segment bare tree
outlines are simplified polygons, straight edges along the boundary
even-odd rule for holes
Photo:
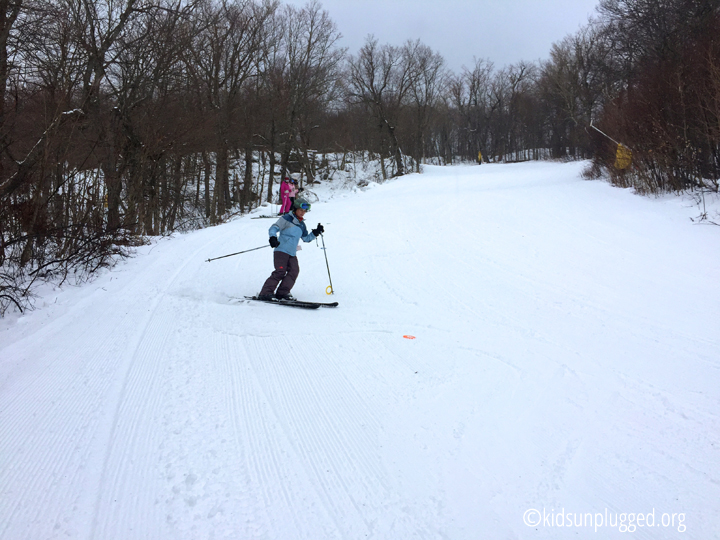
[[[167,0],[159,9],[138,18],[130,24],[122,39],[122,46],[116,61],[108,70],[108,84],[113,88],[120,146],[117,151],[122,155],[127,225],[136,233],[158,234],[164,232],[162,225],[174,223],[177,218],[183,178],[172,177],[169,182],[172,204],[161,208],[161,199],[165,194],[157,193],[168,173],[178,171],[178,167],[162,168],[158,166],[170,153],[175,164],[184,158],[180,145],[191,146],[184,151],[194,150],[194,137],[188,134],[202,126],[202,119],[187,102],[188,95],[185,80],[187,76],[182,60],[183,54],[192,44],[193,26],[188,22],[195,3],[184,4],[181,0]],[[193,170],[198,158],[186,163],[186,169]]]
[[[461,74],[452,78],[448,87],[449,99],[457,112],[460,123],[458,127],[462,136],[458,138],[462,143],[459,153],[467,159],[473,160],[479,152],[489,150],[489,140],[490,118],[492,110],[490,87],[494,66],[490,61],[482,59],[475,59],[472,70],[465,68]]]
[[[426,157],[428,128],[445,88],[447,77],[444,67],[445,62],[442,56],[418,40],[414,42],[407,42],[404,48],[406,60],[411,67],[410,84],[408,93],[411,106],[414,111],[414,134],[413,155],[415,162],[416,171],[420,173],[420,164]]]
[[[390,45],[379,45],[374,36],[369,36],[357,56],[351,57],[349,63],[348,88],[350,101],[364,105],[377,121],[381,132],[387,136],[390,146],[390,153],[395,162],[395,174],[399,176],[404,174],[404,165],[396,131],[401,110],[411,84],[411,64],[401,48]]]
[[[8,61],[11,54],[9,50],[12,30],[20,14],[22,4],[22,0],[0,0],[0,148],[5,149],[6,145],[5,137],[6,133],[4,125],[5,123],[5,108],[8,74],[9,76],[9,68]],[[2,160],[0,160],[0,175],[3,171],[2,166]]]
[[[317,112],[324,109],[334,99],[336,92],[336,85],[340,72],[340,63],[344,59],[345,51],[336,45],[341,36],[335,24],[317,1],[313,1],[301,9],[288,5],[283,13],[284,26],[285,68],[282,74],[284,87],[287,93],[286,126],[285,148],[283,154],[282,172],[286,170],[290,152],[296,147],[302,160],[304,168],[310,181],[314,177],[308,154],[310,135],[314,125],[313,116],[317,117]]]
[[[614,92],[604,104],[599,121],[606,131],[611,131],[633,150],[633,167],[628,170],[615,170],[608,144],[601,141],[595,143],[597,166],[607,165],[613,181],[620,185],[631,185],[642,192],[675,191],[702,189],[708,179],[717,179],[720,173],[713,156],[717,154],[718,140],[707,127],[716,122],[711,110],[702,105],[712,93],[712,65],[719,52],[713,44],[720,27],[720,2],[716,0],[669,0],[665,2],[649,2],[645,0],[603,0],[599,7],[600,18],[597,23],[611,47],[611,55],[606,65],[613,69],[610,73],[614,80]]]
[[[230,151],[233,147],[233,136],[232,127],[235,122],[240,98],[243,87],[250,77],[256,75],[257,61],[264,35],[263,30],[268,20],[277,7],[276,3],[257,4],[250,1],[240,3],[224,0],[216,6],[207,2],[202,5],[202,16],[199,23],[205,25],[186,57],[186,66],[200,92],[208,111],[215,119],[215,145],[216,169],[212,211],[213,220],[224,214],[230,205],[229,166]]]

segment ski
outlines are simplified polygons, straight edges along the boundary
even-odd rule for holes
[[[316,309],[320,307],[320,305],[316,303],[309,302],[305,302],[294,300],[291,301],[287,300],[262,300],[254,296],[245,296],[245,299],[253,301],[263,302],[269,304],[280,305],[305,309]]]
[[[321,307],[326,308],[333,308],[338,306],[338,302],[326,303],[317,302],[313,302]]]
[[[254,296],[245,296],[244,299],[268,303],[308,309],[316,309],[320,307],[327,308],[333,308],[338,306],[338,302],[327,303],[295,300],[261,300]]]
[[[283,300],[277,301],[279,300],[272,300],[269,302],[279,303],[283,303],[290,302],[288,303],[306,304],[326,308],[333,308],[338,306],[338,302],[326,303],[311,301],[293,300],[287,301]],[[256,297],[251,297],[254,299]]]
[[[261,300],[255,296],[245,296],[245,299],[255,301],[271,304],[280,305],[305,309],[317,309],[322,306],[320,304],[312,302],[307,302],[295,300]]]

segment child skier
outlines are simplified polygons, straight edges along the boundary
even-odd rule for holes
[[[292,184],[289,178],[285,177],[281,183],[280,189],[281,203],[280,215],[286,214],[290,211],[292,207],[290,198],[292,190]]]
[[[294,202],[294,210],[290,213],[283,215],[269,230],[269,243],[274,249],[274,270],[266,281],[257,297],[260,300],[295,300],[290,293],[299,273],[299,266],[296,254],[300,238],[305,242],[310,242],[324,232],[324,227],[320,224],[309,233],[304,222],[304,216],[311,206],[306,200],[299,197]]]
[[[288,180],[289,184],[289,190],[290,208],[293,208],[294,202],[298,192],[297,180],[295,178],[291,178]]]

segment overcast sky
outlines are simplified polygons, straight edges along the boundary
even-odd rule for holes
[[[473,66],[473,57],[490,59],[497,68],[523,60],[531,61],[548,58],[551,45],[569,34],[574,34],[587,20],[600,0],[356,0],[320,0],[324,9],[329,12],[343,36],[340,45],[347,48],[354,55],[364,43],[367,34],[374,34],[381,44],[401,45],[408,39],[419,39],[444,57],[450,69],[458,73],[463,66]],[[289,4],[300,6],[307,4],[307,0],[283,0]]]

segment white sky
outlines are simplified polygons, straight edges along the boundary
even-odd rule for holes
[[[531,61],[548,58],[551,45],[569,34],[575,33],[591,16],[600,0],[498,0],[492,1],[446,0],[321,0],[323,8],[328,11],[343,36],[340,45],[348,48],[351,54],[355,54],[363,44],[368,34],[373,34],[382,43],[400,45],[408,39],[418,39],[443,55],[450,69],[458,73],[463,65],[470,67],[473,63],[473,57],[490,59],[498,68],[522,60]],[[286,3],[303,6],[307,0],[285,0]]]

